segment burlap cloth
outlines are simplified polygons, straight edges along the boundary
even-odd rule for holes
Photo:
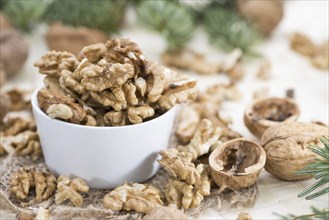
[[[22,202],[16,199],[10,192],[9,179],[11,174],[22,167],[33,167],[41,171],[48,171],[43,159],[43,158],[34,161],[29,157],[6,156],[1,162],[0,175],[0,202],[2,208],[8,208],[17,213],[23,212],[30,213],[36,213],[38,207],[43,207],[49,209],[51,214],[51,217],[55,219],[113,219],[140,219],[142,215],[135,212],[114,212],[108,209],[104,208],[102,204],[103,198],[110,190],[90,190],[88,193],[84,194],[84,202],[82,207],[74,207],[68,203],[57,205],[54,202],[54,196],[41,203],[37,203],[32,195],[25,200],[28,202]],[[255,185],[240,191],[233,191],[227,190],[222,193],[218,194],[214,192],[209,196],[205,198],[199,207],[192,209],[186,210],[186,214],[192,217],[197,217],[202,214],[205,209],[217,205],[219,200],[225,200],[230,202],[232,206],[239,206],[250,207],[254,205],[258,193],[257,186]],[[154,177],[146,182],[162,190],[167,181],[168,175],[162,168]]]

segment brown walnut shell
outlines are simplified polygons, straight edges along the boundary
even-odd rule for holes
[[[256,100],[249,105],[246,109],[244,115],[244,122],[247,127],[251,133],[260,138],[265,131],[270,127],[278,124],[284,122],[293,122],[297,120],[300,114],[299,106],[291,99],[287,98],[277,98],[271,97],[273,98],[268,98],[260,99]]]
[[[279,0],[273,1],[265,1],[243,0],[238,0],[236,4],[238,13],[244,18],[252,22],[260,32],[267,36],[271,34],[275,29],[283,18],[284,12],[283,2]]]
[[[46,35],[46,39],[48,46],[50,50],[63,51],[67,51],[72,53],[78,55],[82,48],[87,45],[101,42],[105,42],[108,38],[105,33],[98,30],[93,29],[89,29],[85,27],[76,27],[65,26],[59,23],[55,23],[50,26]]]
[[[1,54],[0,58],[1,68],[5,73],[8,78],[18,73],[23,66],[27,58],[28,54],[28,46],[26,41],[24,38],[23,34],[17,31],[12,29],[7,29],[9,30],[1,30],[0,35],[0,54]]]
[[[270,128],[262,135],[261,143],[266,152],[267,158],[265,170],[280,179],[287,180],[299,180],[311,178],[311,175],[294,175],[295,172],[302,169],[313,162],[317,155],[307,148],[311,145],[321,145],[319,139],[323,136],[327,136],[329,133],[328,127],[323,126],[313,123],[292,122],[294,123],[284,123]]]
[[[259,145],[254,142],[242,138],[238,138],[224,143],[216,148],[209,156],[209,163],[211,170],[211,174],[212,178],[217,185],[220,186],[224,185],[232,189],[238,190],[244,188],[251,186],[255,183],[259,175],[265,164],[266,160],[266,154],[263,148]]]

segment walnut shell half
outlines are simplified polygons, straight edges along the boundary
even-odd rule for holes
[[[286,98],[277,98],[271,97],[273,98],[268,98],[260,99],[256,100],[249,105],[246,109],[244,115],[244,122],[247,127],[251,133],[260,138],[265,131],[267,129],[272,126],[276,125],[283,122],[293,122],[297,120],[300,114],[299,106],[292,99]]]
[[[313,123],[292,122],[294,123],[284,123],[270,128],[262,135],[261,143],[265,150],[267,155],[267,159],[265,167],[265,170],[278,178],[285,180],[298,180],[310,178],[310,175],[294,175],[295,172],[305,167],[314,161],[317,155],[308,149],[311,144],[321,146],[319,138],[323,136],[327,136],[329,133],[328,127],[323,126]]]
[[[238,138],[224,143],[216,148],[209,156],[209,163],[211,170],[211,176],[214,181],[219,187],[224,185],[232,189],[238,190],[253,185],[256,181],[261,171],[265,164],[266,160],[266,154],[263,148],[259,145],[254,142],[242,138]]]

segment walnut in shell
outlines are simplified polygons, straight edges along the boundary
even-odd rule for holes
[[[93,44],[99,42],[106,42],[107,38],[106,34],[98,30],[91,29],[83,27],[73,27],[65,26],[59,23],[53,23],[49,28],[46,34],[46,39],[48,46],[51,50],[63,51],[67,51],[76,55],[78,55],[82,48],[86,45]]]
[[[237,9],[240,15],[246,19],[254,23],[256,27],[259,31],[265,35],[270,35],[276,27],[280,22],[283,16],[283,1],[264,1],[242,0],[238,0],[236,6],[237,4]]]
[[[300,112],[298,105],[291,99],[285,98],[264,98],[266,99],[261,99],[253,101],[250,105],[248,105],[245,111],[244,116],[244,122],[247,127],[251,133],[260,138],[265,131],[267,129],[272,126],[276,125],[283,122],[293,122],[297,120],[299,116]]]
[[[60,204],[68,200],[75,206],[81,206],[83,203],[83,198],[81,194],[79,193],[84,192],[88,192],[89,188],[85,181],[79,178],[75,178],[71,180],[67,177],[62,175],[58,177],[57,182],[57,190],[55,196],[55,202],[56,204]]]
[[[254,142],[240,138],[226,142],[219,146],[210,154],[209,159],[209,163],[211,170],[211,174],[212,178],[217,185],[221,187],[226,187],[237,190],[251,186],[255,183],[261,171],[265,165],[266,159],[266,154],[263,148],[259,145]]]
[[[133,210],[142,213],[148,213],[153,209],[157,207],[162,205],[163,203],[161,199],[161,195],[159,190],[153,186],[135,183],[131,185],[127,183],[123,185],[116,188],[109,193],[105,195],[103,202],[104,207],[117,211],[124,210],[129,211]]]
[[[319,138],[328,135],[329,131],[328,127],[323,126],[313,123],[292,122],[294,123],[285,123],[274,126],[265,131],[260,142],[266,151],[267,159],[265,167],[266,171],[280,179],[287,180],[300,180],[310,178],[312,177],[309,175],[294,175],[295,172],[302,169],[314,161],[317,155],[308,148],[311,145],[315,145],[322,146]]]
[[[11,104],[11,101],[9,95],[5,93],[1,93],[0,96],[1,101],[0,104],[0,124],[1,124],[3,119],[8,112],[9,112]]]
[[[1,30],[0,35],[0,55],[1,53],[0,61],[3,70],[8,78],[13,75],[18,73],[19,71],[23,66],[27,58],[28,54],[28,46],[25,40],[23,35],[19,32],[13,29]]]

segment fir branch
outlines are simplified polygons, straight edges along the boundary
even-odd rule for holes
[[[54,22],[59,21],[65,24],[73,26],[84,26],[90,28],[98,29],[102,30],[106,32],[113,32],[117,30],[119,26],[122,21],[127,3],[127,0],[96,0],[88,1],[84,0],[78,1],[73,0],[63,1],[59,1],[55,0],[50,6],[45,16],[46,22],[50,23]]]
[[[312,211],[312,213],[311,214],[301,215],[299,216],[291,214],[285,215],[280,215],[276,213],[274,214],[277,215],[282,220],[314,220],[316,219],[321,220],[325,220],[329,219],[329,213],[328,209],[324,210],[318,209],[314,207],[311,207]]]
[[[252,47],[261,39],[261,35],[259,33],[252,25],[248,23],[239,16],[234,10],[226,9],[224,7],[214,6],[209,8],[205,11],[206,15],[204,19],[204,27],[208,34],[211,42],[218,46],[222,49],[226,51],[230,51],[236,48],[240,48],[247,54],[253,54]]]
[[[49,0],[48,1],[44,0],[33,0],[29,1],[23,0],[18,0],[14,1],[6,1],[6,3],[4,6],[4,11],[5,13],[8,17],[11,22],[18,28],[24,31],[29,31],[36,23],[40,22],[47,9],[51,3],[51,1]]]
[[[186,7],[173,1],[143,1],[137,6],[137,11],[139,18],[144,25],[148,28],[159,32],[163,35],[167,42],[169,49],[174,49],[184,47],[186,43],[188,43],[192,35],[195,26],[193,16],[190,10]]]
[[[302,192],[298,194],[298,197],[302,197],[306,196],[306,199],[309,200],[329,193],[329,141],[329,137],[324,137],[319,140],[323,143],[324,146],[322,147],[314,145],[310,146],[310,150],[321,157],[323,157],[321,159],[317,159],[311,164],[301,170],[296,172],[296,175],[312,174],[317,181],[318,179],[318,181],[308,188]],[[312,194],[309,194],[324,185],[327,185],[327,187]]]

